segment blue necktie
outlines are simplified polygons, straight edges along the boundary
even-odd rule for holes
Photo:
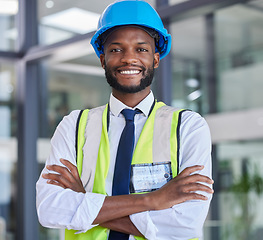
[[[122,195],[129,194],[130,173],[131,167],[131,162],[133,153],[134,143],[134,118],[135,114],[140,113],[140,110],[123,109],[122,112],[126,120],[126,124],[121,135],[117,152],[115,167],[113,181],[112,191],[112,195]],[[130,235],[110,230],[109,240],[127,240]]]

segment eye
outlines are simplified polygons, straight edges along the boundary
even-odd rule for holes
[[[109,51],[115,53],[116,52],[120,52],[121,50],[122,49],[120,49],[116,48],[112,49]]]
[[[141,52],[148,52],[148,50],[144,48],[138,48],[138,51]]]

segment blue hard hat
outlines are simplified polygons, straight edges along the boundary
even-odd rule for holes
[[[155,40],[156,52],[160,52],[160,59],[164,58],[170,51],[171,47],[171,36],[164,27],[161,19],[156,10],[152,8],[150,4],[142,0],[119,0],[111,4],[105,9],[100,18],[98,23],[98,27],[96,32],[92,38],[91,43],[98,57],[104,53],[103,45],[105,41],[104,42],[103,36],[105,37],[106,33],[115,28],[119,26],[134,25],[144,29],[151,35],[149,30],[155,30],[158,36]]]

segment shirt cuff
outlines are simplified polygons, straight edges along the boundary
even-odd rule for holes
[[[77,225],[82,226],[81,229],[84,229],[77,232],[78,233],[83,233],[94,227],[98,225],[99,224],[92,224],[98,215],[99,212],[104,202],[106,196],[101,194],[91,193],[88,192],[86,193],[82,203],[80,208],[79,206],[72,220],[72,222],[76,223]]]
[[[130,219],[139,231],[144,235],[146,239],[150,239],[153,240],[157,239],[156,235],[158,231],[151,218],[148,211],[144,212],[143,212],[130,215]]]

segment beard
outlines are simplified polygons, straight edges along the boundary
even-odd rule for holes
[[[147,87],[151,85],[153,80],[154,74],[154,65],[146,71],[146,69],[145,67],[141,67],[143,72],[145,76],[140,80],[140,85],[130,86],[121,85],[118,81],[116,77],[111,73],[117,70],[118,66],[111,70],[108,68],[106,64],[105,65],[105,74],[108,84],[113,88],[123,93],[135,93],[139,92],[143,90]]]

